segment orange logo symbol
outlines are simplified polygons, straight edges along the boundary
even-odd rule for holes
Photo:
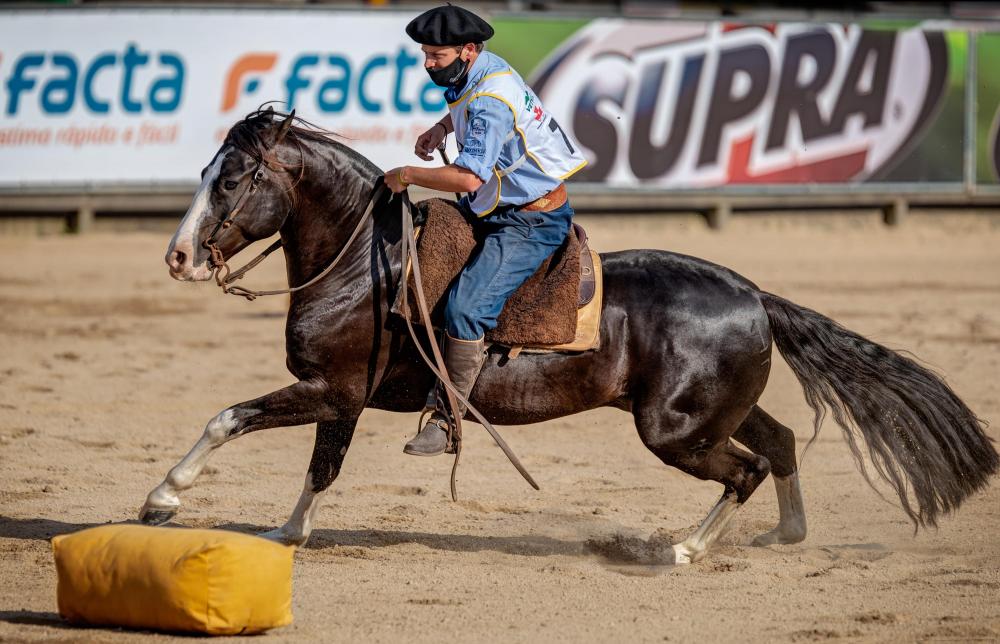
[[[244,76],[256,72],[265,72],[270,70],[274,65],[277,59],[277,53],[251,53],[241,57],[231,66],[226,79],[222,100],[221,111],[225,112],[234,108],[242,91],[241,82]],[[251,92],[256,89],[258,80],[254,79],[247,84],[247,91]]]

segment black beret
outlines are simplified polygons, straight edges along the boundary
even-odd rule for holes
[[[494,35],[494,30],[488,23],[468,10],[450,4],[429,10],[412,20],[406,27],[406,33],[417,43],[436,46],[459,46],[469,43],[483,43]]]

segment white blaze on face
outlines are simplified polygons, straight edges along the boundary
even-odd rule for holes
[[[190,207],[170,242],[165,259],[169,267],[170,275],[176,279],[187,281],[198,281],[210,279],[211,273],[207,261],[196,267],[193,263],[197,233],[205,219],[211,214],[211,203],[210,198],[212,187],[219,176],[228,151],[222,149],[206,172]]]

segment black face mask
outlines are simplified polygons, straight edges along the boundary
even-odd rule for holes
[[[468,70],[468,63],[459,57],[446,67],[439,69],[425,68],[432,81],[432,82],[441,87],[449,87],[458,85],[464,78]]]

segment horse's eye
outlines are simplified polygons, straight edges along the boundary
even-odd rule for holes
[[[236,188],[238,184],[238,182],[229,180],[224,183],[224,187],[228,190],[232,190]]]

